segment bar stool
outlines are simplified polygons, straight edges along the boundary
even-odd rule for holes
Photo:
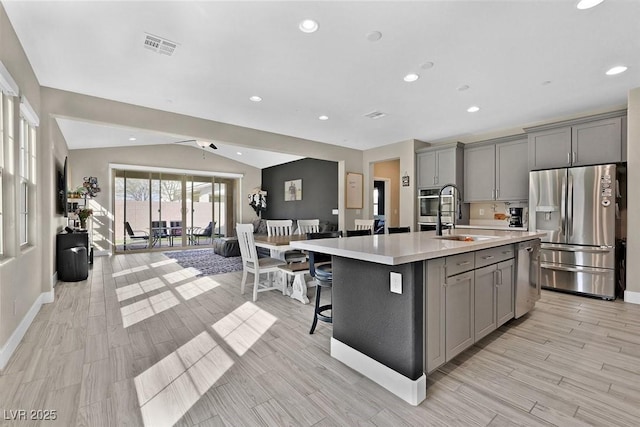
[[[332,268],[329,255],[312,252],[309,252],[309,273],[314,279],[316,286],[316,290],[314,316],[311,328],[309,333],[313,334],[316,328],[318,320],[328,323],[332,323],[332,316],[325,313],[332,309],[332,304],[320,305],[321,293],[322,288],[332,288]],[[326,232],[322,233],[307,233],[307,239],[333,238],[342,236],[342,232]]]

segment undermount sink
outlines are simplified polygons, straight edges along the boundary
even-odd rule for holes
[[[497,236],[472,235],[462,235],[458,235],[438,236],[434,237],[437,239],[468,242],[482,241],[497,238]]]

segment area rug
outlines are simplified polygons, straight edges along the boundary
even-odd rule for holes
[[[214,253],[213,248],[203,249],[188,250],[165,252],[163,254],[170,258],[176,259],[178,264],[184,268],[193,268],[201,272],[196,276],[204,276],[220,274],[239,271],[242,271],[242,257],[224,257]]]

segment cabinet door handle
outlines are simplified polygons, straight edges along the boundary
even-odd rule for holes
[[[574,165],[577,161],[577,152],[572,152],[572,162]]]
[[[493,259],[495,257],[490,255],[488,256],[483,256],[482,259],[489,260],[489,259]]]
[[[457,264],[458,266],[462,266],[470,264],[470,261],[466,261],[458,263]]]
[[[571,153],[569,152],[567,152],[567,164],[570,165],[571,163]]]
[[[499,188],[495,190],[495,199],[498,200],[499,198]]]
[[[503,251],[502,254],[507,255],[512,254],[512,251]]]

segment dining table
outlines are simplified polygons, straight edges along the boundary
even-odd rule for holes
[[[304,279],[304,275],[308,273],[308,263],[300,263],[299,267],[292,264],[281,268],[280,273],[276,279],[279,283],[285,294],[305,304],[310,303],[307,294],[307,284]],[[306,240],[306,235],[300,235],[294,234],[292,235],[280,235],[276,236],[260,235],[255,235],[254,240],[256,247],[269,249],[271,257],[285,261],[285,252],[293,249],[290,242],[297,241]],[[288,283],[287,275],[293,275],[294,277],[292,284]]]

